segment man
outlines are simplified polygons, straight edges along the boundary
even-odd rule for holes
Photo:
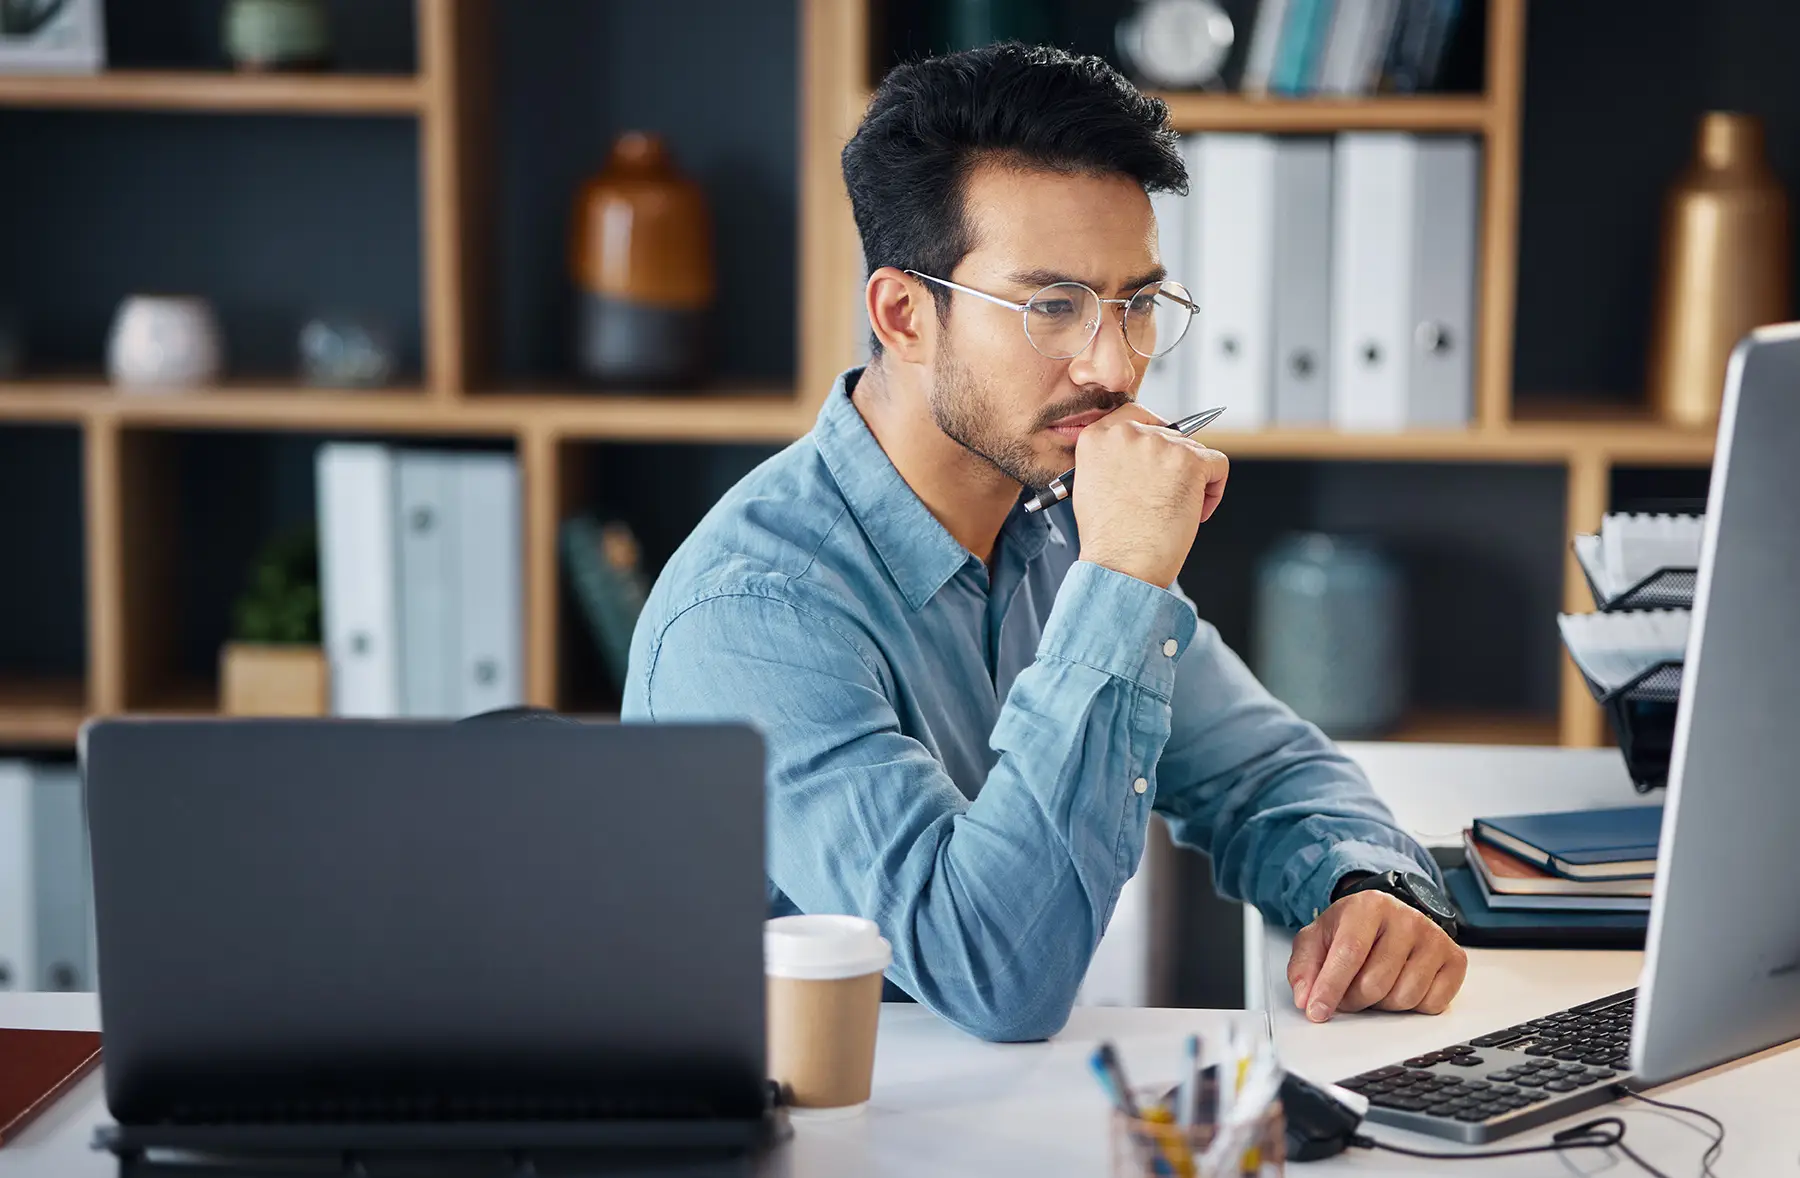
[[[864,294],[875,358],[838,380],[811,433],[745,478],[704,520],[661,574],[636,630],[624,709],[627,719],[747,718],[762,728],[768,748],[768,879],[772,912],[855,913],[875,920],[894,947],[889,980],[954,1024],[991,1040],[1031,1040],[1060,1030],[1122,887],[1138,866],[1152,809],[1166,816],[1178,841],[1210,852],[1220,887],[1298,933],[1289,974],[1296,1002],[1315,1020],[1366,1007],[1442,1011],[1462,984],[1466,957],[1420,902],[1436,871],[1328,740],[1266,693],[1173,584],[1202,523],[1218,506],[1227,479],[1226,457],[1169,431],[1132,401],[1146,361],[1180,335],[1193,311],[1182,287],[1166,285],[1148,193],[1187,183],[1163,104],[1140,94],[1100,60],[1001,45],[900,67],[887,77],[841,161],[870,273]],[[1021,488],[1042,487],[1071,464],[1080,470],[1071,501],[1036,515],[1021,510]]]

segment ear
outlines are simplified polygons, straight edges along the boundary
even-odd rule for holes
[[[937,325],[935,304],[920,281],[891,266],[883,266],[872,273],[865,287],[865,309],[874,333],[885,351],[903,362],[923,363],[928,361]]]

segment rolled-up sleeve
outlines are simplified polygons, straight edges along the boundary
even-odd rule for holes
[[[1430,855],[1400,829],[1359,768],[1317,729],[1272,696],[1209,625],[1202,624],[1182,665],[1173,700],[1170,736],[1159,764],[1158,810],[1167,815],[1175,840],[1211,854],[1216,882],[1222,894],[1254,903],[1269,920],[1284,927],[1299,928],[1328,906],[1335,883],[1349,872],[1419,871],[1440,878]]]
[[[946,1020],[989,1040],[1043,1038],[1061,1029],[1122,886],[1137,868],[1155,795],[1156,762],[1170,734],[1170,699],[1199,628],[1191,608],[1177,595],[1097,566],[1077,563],[1062,584],[1032,662],[1013,681],[990,740],[998,759],[972,802],[963,795],[928,748],[900,729],[889,670],[876,645],[840,612],[769,590],[712,595],[676,612],[639,652],[647,665],[631,679],[642,687],[626,701],[626,719],[745,719],[762,728],[768,751],[768,870],[771,882],[803,911],[852,913],[874,919],[895,947],[891,979]]]

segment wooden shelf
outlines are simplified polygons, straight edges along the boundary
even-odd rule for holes
[[[1558,718],[1553,714],[1539,716],[1526,714],[1446,712],[1422,711],[1407,716],[1399,730],[1384,738],[1393,741],[1439,743],[1460,743],[1551,746],[1559,743]]]
[[[1329,133],[1358,130],[1486,133],[1493,119],[1490,104],[1484,96],[1386,96],[1362,98],[1298,98],[1256,97],[1234,94],[1163,92],[1156,94],[1168,104],[1171,124],[1179,132],[1225,131],[1309,133]]]
[[[176,392],[122,392],[98,380],[38,380],[0,384],[0,420],[76,424],[102,417],[138,428],[252,429],[409,434],[506,434],[534,428],[573,438],[708,441],[787,441],[809,429],[812,413],[788,391],[762,386],[723,386],[700,394],[527,391],[479,394],[461,398],[434,397],[417,388],[368,391],[324,390],[282,385],[234,384]]]
[[[0,679],[0,746],[72,748],[87,712],[85,688],[78,679],[36,679],[8,677]]]
[[[243,74],[218,71],[112,71],[89,75],[0,75],[0,107],[249,113],[401,116],[418,114],[426,107],[425,90],[418,76],[287,73]]]

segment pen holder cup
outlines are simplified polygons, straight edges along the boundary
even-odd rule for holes
[[[1203,1168],[1202,1158],[1216,1130],[1212,1123],[1201,1123],[1185,1128],[1169,1123],[1130,1117],[1116,1110],[1111,1113],[1111,1173],[1114,1178],[1279,1178],[1285,1174],[1285,1119],[1280,1101],[1271,1102],[1265,1111],[1257,1141],[1249,1151],[1214,1168]]]

